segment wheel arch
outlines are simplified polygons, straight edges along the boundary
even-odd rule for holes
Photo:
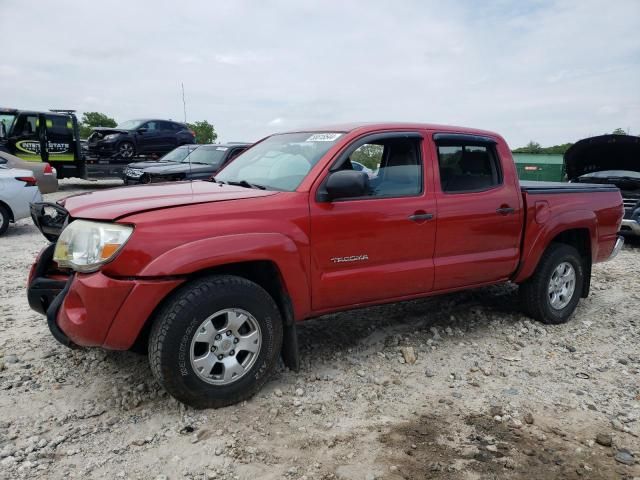
[[[15,222],[15,219],[13,211],[9,205],[5,202],[1,200],[0,201],[0,206],[6,208],[9,213],[10,220],[11,222]]]
[[[291,297],[288,291],[281,270],[273,260],[254,260],[241,262],[225,263],[201,269],[188,274],[183,282],[165,296],[153,310],[142,326],[131,348],[136,351],[144,351],[154,322],[158,314],[174,294],[187,286],[190,282],[199,278],[214,275],[231,275],[244,278],[255,283],[264,289],[274,300],[283,319],[283,329],[284,335],[282,349],[282,356],[287,366],[293,370],[299,370],[299,359],[295,319],[293,304]]]
[[[584,282],[582,294],[583,299],[587,297],[590,289],[591,271],[593,260],[597,254],[597,218],[593,211],[573,211],[553,218],[541,226],[534,238],[527,246],[526,238],[521,253],[523,261],[513,280],[516,283],[521,283],[527,280],[536,270],[542,256],[551,244],[558,243],[569,245],[577,249],[583,261],[584,271]],[[536,224],[529,223],[526,229]]]

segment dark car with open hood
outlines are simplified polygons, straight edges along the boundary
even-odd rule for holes
[[[609,184],[617,186],[622,194],[625,212],[621,227],[621,233],[640,235],[640,136],[610,134],[583,139],[573,145],[565,154],[565,167],[568,180],[574,183]]]
[[[186,124],[167,120],[151,119],[128,120],[113,128],[100,127],[94,128],[88,139],[88,153],[100,157],[118,157],[124,159],[131,159],[137,155],[144,154],[150,154],[163,155],[181,145],[195,143],[195,134]]]
[[[251,144],[243,143],[231,143],[227,144],[185,145],[175,149],[157,161],[148,161],[132,163],[125,168],[123,177],[125,184],[138,183],[152,183],[172,181],[207,179],[214,175],[231,161],[248,148]]]

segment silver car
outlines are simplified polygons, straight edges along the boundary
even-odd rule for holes
[[[10,223],[30,216],[30,203],[42,202],[42,196],[37,186],[35,177],[30,170],[16,169],[0,165],[0,235],[4,234],[7,230]]]

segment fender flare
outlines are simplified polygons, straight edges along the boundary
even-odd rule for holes
[[[589,233],[591,249],[591,260],[595,259],[597,254],[598,222],[596,214],[592,211],[586,210],[573,210],[575,211],[565,212],[551,217],[541,225],[533,241],[526,245],[526,235],[523,243],[521,256],[522,260],[521,265],[514,275],[513,280],[516,283],[521,283],[527,279],[534,273],[543,254],[553,239],[558,235],[565,231],[577,229],[587,229]],[[525,228],[538,225],[534,220],[527,224]]]
[[[303,319],[310,310],[310,290],[308,284],[307,268],[304,259],[309,257],[307,252],[300,248],[290,237],[277,233],[245,233],[207,238],[184,244],[167,251],[153,260],[143,268],[137,277],[165,277],[186,276],[201,271],[230,264],[254,261],[269,261],[274,263],[280,272],[285,290],[292,301],[295,319]]]

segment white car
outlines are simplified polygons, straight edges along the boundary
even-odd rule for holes
[[[368,175],[370,179],[375,177],[374,171],[367,167],[363,164],[352,160],[351,163],[353,167],[354,170],[359,171],[364,171]]]
[[[21,169],[8,168],[0,166],[0,235],[5,233],[10,223],[30,216],[30,203],[33,203],[42,201],[42,197],[37,185],[33,172]]]

